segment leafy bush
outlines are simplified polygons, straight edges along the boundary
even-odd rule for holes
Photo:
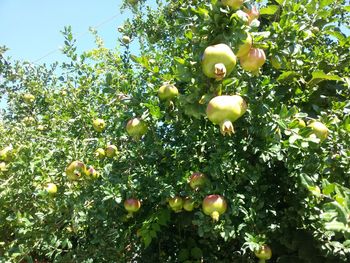
[[[350,38],[344,32],[349,25],[349,8],[344,1],[316,0],[247,2],[237,11],[216,1],[181,0],[164,2],[158,1],[158,10],[147,9],[144,2],[129,1],[123,5],[132,9],[134,16],[118,29],[130,40],[122,39],[120,49],[108,50],[95,32],[97,48],[77,55],[74,38],[69,27],[64,29],[65,45],[63,51],[70,61],[49,66],[13,61],[5,57],[6,48],[0,48],[0,90],[7,103],[1,118],[0,187],[0,262],[256,262],[255,254],[266,243],[272,250],[271,262],[349,262],[350,248],[350,82],[349,74]],[[253,37],[253,47],[263,49],[267,60],[258,71],[245,72],[238,63],[231,73],[221,79],[208,78],[202,73],[201,56],[209,45],[225,43],[236,53],[249,34]],[[206,106],[214,96],[239,94],[247,102],[247,110],[234,124],[235,134],[223,137],[219,128],[206,118]],[[202,199],[211,194],[221,195],[227,203],[227,209],[216,222],[202,211]],[[176,196],[182,199],[187,197],[194,201],[193,211],[173,211],[167,202]],[[136,117],[146,124],[134,139],[126,132],[126,123]],[[158,90],[164,83],[173,84],[180,92],[168,100],[158,98]],[[208,180],[203,187],[192,189],[188,181],[194,172],[202,172]],[[141,200],[141,208],[129,214],[124,208],[124,201],[130,198]],[[259,5],[260,18],[248,21],[242,10],[251,10],[252,4]],[[320,136],[309,124],[316,120],[324,124],[327,130]],[[117,155],[112,157],[103,156],[107,145],[117,145]],[[140,56],[132,55],[129,47],[137,42],[140,47]],[[95,119],[103,119],[106,125],[100,129],[92,127]],[[49,183],[57,185],[57,192],[46,189]],[[74,161],[84,163],[88,172],[79,164],[66,168]]]

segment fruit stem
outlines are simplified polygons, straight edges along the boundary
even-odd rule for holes
[[[228,120],[224,120],[220,125],[220,130],[222,134],[223,135],[225,136],[227,134],[230,136],[235,132],[234,129],[232,122]]]
[[[216,76],[216,80],[220,80],[224,78],[226,75],[226,68],[224,64],[222,63],[218,63],[214,65],[214,73]]]
[[[212,212],[211,216],[214,222],[217,222],[219,219],[220,214],[216,211]]]
[[[127,214],[127,218],[132,218],[133,216],[133,212],[130,212]]]

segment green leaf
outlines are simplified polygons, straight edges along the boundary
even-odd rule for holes
[[[264,8],[261,8],[260,10],[260,14],[263,15],[273,15],[279,10],[279,6],[277,5],[271,5]]]
[[[297,72],[291,71],[285,71],[287,72],[283,72],[277,79],[278,82],[282,82],[289,81],[293,79],[298,76],[300,76]]]
[[[336,75],[330,75],[326,74],[322,71],[316,71],[312,73],[312,78],[308,83],[309,87],[310,86],[314,85],[324,80],[331,80],[338,81],[342,81],[342,78]]]

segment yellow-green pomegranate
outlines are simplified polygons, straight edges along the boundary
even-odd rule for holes
[[[66,169],[66,174],[69,180],[78,180],[82,175],[86,174],[86,167],[84,163],[80,161],[73,161]]]
[[[173,84],[165,83],[159,88],[158,93],[158,97],[162,100],[171,100],[178,96],[179,93],[178,90]]]
[[[174,197],[169,199],[168,203],[172,210],[176,212],[180,212],[182,210],[183,206],[183,199],[181,197],[177,196]]]
[[[221,215],[226,212],[227,208],[227,204],[225,199],[222,196],[218,195],[209,195],[203,200],[202,207],[204,214],[211,216],[214,221],[218,221],[220,216]]]
[[[326,139],[328,137],[329,131],[327,127],[322,123],[317,121],[313,121],[307,126],[310,127],[312,130],[314,135],[322,141]]]
[[[269,260],[272,256],[272,252],[269,246],[265,245],[262,245],[259,250],[258,250],[254,252],[256,257],[260,259],[259,263],[261,262],[262,263],[266,261],[264,260]]]
[[[216,80],[220,80],[229,75],[233,70],[236,64],[236,57],[231,48],[225,44],[216,44],[218,45],[213,45],[206,48],[203,55],[202,60],[202,66],[203,72],[207,77],[211,78],[215,78]]]
[[[233,95],[231,96],[227,95],[222,95],[224,96],[219,96],[212,98],[207,107],[206,112],[207,116],[212,123],[220,125],[220,130],[223,135],[230,135],[234,132],[234,128],[232,123],[242,116],[246,112],[247,108],[247,104],[242,97],[238,95]]]
[[[232,8],[232,9],[236,9],[240,8],[243,4],[244,1],[242,0],[223,0],[221,1],[224,6],[228,6]]]
[[[148,128],[147,127],[146,123],[142,120],[138,118],[134,118],[130,120],[129,120],[126,126],[127,133],[136,140],[141,138],[144,134],[146,134]]]
[[[236,56],[239,58],[246,55],[250,50],[252,46],[253,40],[250,34],[248,32],[247,34],[247,38],[242,41],[238,47],[238,52],[237,50]]]

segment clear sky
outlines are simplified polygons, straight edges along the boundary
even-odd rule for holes
[[[80,52],[94,47],[94,40],[90,33],[86,34],[90,26],[96,26],[104,22],[107,22],[98,28],[99,35],[104,39],[106,47],[111,48],[116,47],[119,35],[117,29],[130,14],[130,12],[120,13],[121,0],[0,0],[0,46],[4,45],[11,49],[6,53],[14,59],[34,61],[63,45],[64,38],[60,32],[67,25],[71,25],[74,35],[77,36],[77,45]],[[60,51],[56,52],[39,61],[38,63],[51,63],[57,60],[62,61],[64,57]],[[105,21],[114,17],[110,22]]]

